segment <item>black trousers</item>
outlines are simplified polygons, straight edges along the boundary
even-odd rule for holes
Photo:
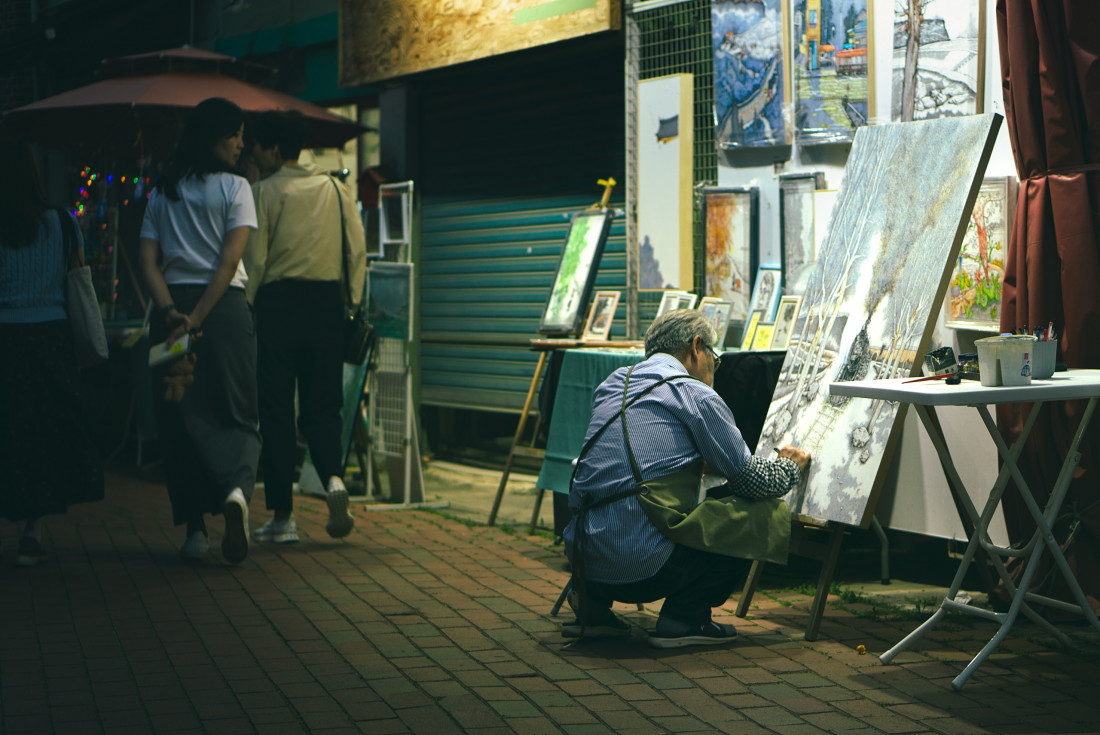
[[[712,608],[723,605],[744,580],[752,561],[702,551],[677,544],[669,559],[656,574],[647,579],[625,584],[613,584],[591,581],[586,583],[589,599],[598,607],[609,608],[613,601],[632,603],[645,603],[664,598],[660,616],[693,625],[710,621]]]
[[[343,303],[338,282],[281,280],[260,287],[255,298],[257,333],[260,431],[263,437],[262,464],[267,509],[277,511],[290,511],[297,454],[294,396],[297,387],[299,399],[299,426],[308,443],[311,458],[322,480],[343,475],[343,454],[341,443],[343,388]]]
[[[235,488],[240,488],[246,497],[251,499],[260,452],[261,437],[257,428],[256,357],[253,319],[242,288],[230,288],[214,306],[201,327],[202,335],[195,343],[194,382],[186,388],[182,403],[166,402],[162,381],[173,363],[165,363],[153,369],[153,387],[160,446],[175,525],[198,520],[205,513],[220,514],[226,496]],[[181,312],[190,313],[205,290],[204,285],[168,285],[173,300]],[[150,341],[154,344],[164,341],[168,331],[161,318],[151,320]]]

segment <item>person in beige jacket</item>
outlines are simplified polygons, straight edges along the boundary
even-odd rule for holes
[[[324,483],[329,513],[327,532],[334,538],[346,536],[353,528],[343,476],[344,454],[341,439],[343,332],[346,305],[357,303],[363,292],[366,259],[364,230],[350,189],[312,164],[298,164],[306,130],[304,118],[299,113],[271,111],[259,114],[255,120],[253,156],[265,177],[252,185],[258,223],[247,244],[244,261],[249,278],[245,293],[253,303],[256,320],[260,431],[264,440],[261,460],[267,508],[275,513],[272,520],[254,532],[254,540],[288,544],[299,540],[293,514],[292,488],[298,456],[294,396],[297,387],[300,408],[299,425],[307,441],[312,461]],[[343,293],[341,227],[347,243],[347,264],[351,293]]]

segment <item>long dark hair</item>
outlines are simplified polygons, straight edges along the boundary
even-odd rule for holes
[[[190,114],[169,166],[157,185],[170,200],[176,201],[180,199],[178,188],[180,180],[190,175],[201,177],[208,173],[232,171],[232,167],[217,157],[214,152],[215,145],[223,139],[235,135],[244,123],[244,114],[240,107],[227,99],[217,97],[207,99],[198,104]]]
[[[0,137],[0,161],[4,162],[4,174],[0,178],[0,244],[13,249],[30,245],[35,241],[43,213],[49,208],[40,179],[34,155],[29,145],[22,141],[6,137]]]

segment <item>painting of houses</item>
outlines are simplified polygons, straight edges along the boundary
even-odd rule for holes
[[[705,296],[731,303],[729,319],[742,322],[748,318],[753,275],[756,271],[758,212],[758,191],[754,188],[728,189],[704,189],[704,220],[706,224],[706,252],[705,259],[706,279]]]
[[[870,19],[867,0],[792,0],[792,73],[795,115],[795,127],[800,144],[850,142],[856,129],[866,124],[871,114],[870,91],[873,87],[869,60],[871,52]]]
[[[694,133],[693,124],[693,75],[676,74],[640,81],[638,86],[637,135],[638,173],[637,220],[639,251],[638,288],[643,289],[676,289],[689,290],[693,289],[692,232],[692,165]]]
[[[896,403],[829,396],[831,382],[910,376],[918,355],[924,352],[966,229],[1001,118],[983,115],[864,127],[857,131],[828,231],[807,286],[756,454],[771,457],[773,449],[790,443],[811,453],[813,458],[803,485],[786,498],[793,514],[819,520],[866,526],[896,439],[895,424],[899,408]]]
[[[788,142],[787,128],[783,112],[788,96],[785,82],[784,17],[781,0],[711,0],[712,37],[714,56],[714,95],[717,145],[724,149],[778,145]]]
[[[935,117],[976,114],[983,111],[982,99],[984,46],[983,22],[984,16],[983,0],[900,0],[895,4],[892,74],[892,119],[896,121],[920,120]],[[919,26],[919,33],[912,32]]]
[[[946,327],[999,332],[999,311],[1009,235],[1018,185],[1014,177],[989,178],[983,183],[974,206],[949,286]]]

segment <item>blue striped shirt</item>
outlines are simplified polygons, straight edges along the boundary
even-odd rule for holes
[[[630,443],[643,480],[668,476],[701,458],[709,464],[712,471],[730,479],[732,492],[751,497],[777,496],[785,493],[801,479],[797,465],[792,460],[754,460],[737,427],[733,415],[720,396],[704,383],[689,377],[668,382],[648,393],[626,411]],[[644,580],[656,574],[674,550],[674,543],[651,523],[636,498],[630,497],[587,511],[586,577],[593,581],[618,584]],[[569,498],[570,509],[579,509],[581,494],[587,492],[597,499],[635,487],[620,420],[616,419],[621,409],[624,382],[629,368],[623,367],[611,374],[595,391],[592,415],[585,442],[608,420],[614,420],[577,466]],[[662,377],[689,374],[679,360],[669,354],[656,353],[636,366],[630,376],[627,401]],[[571,553],[575,519],[564,530],[567,553]]]

